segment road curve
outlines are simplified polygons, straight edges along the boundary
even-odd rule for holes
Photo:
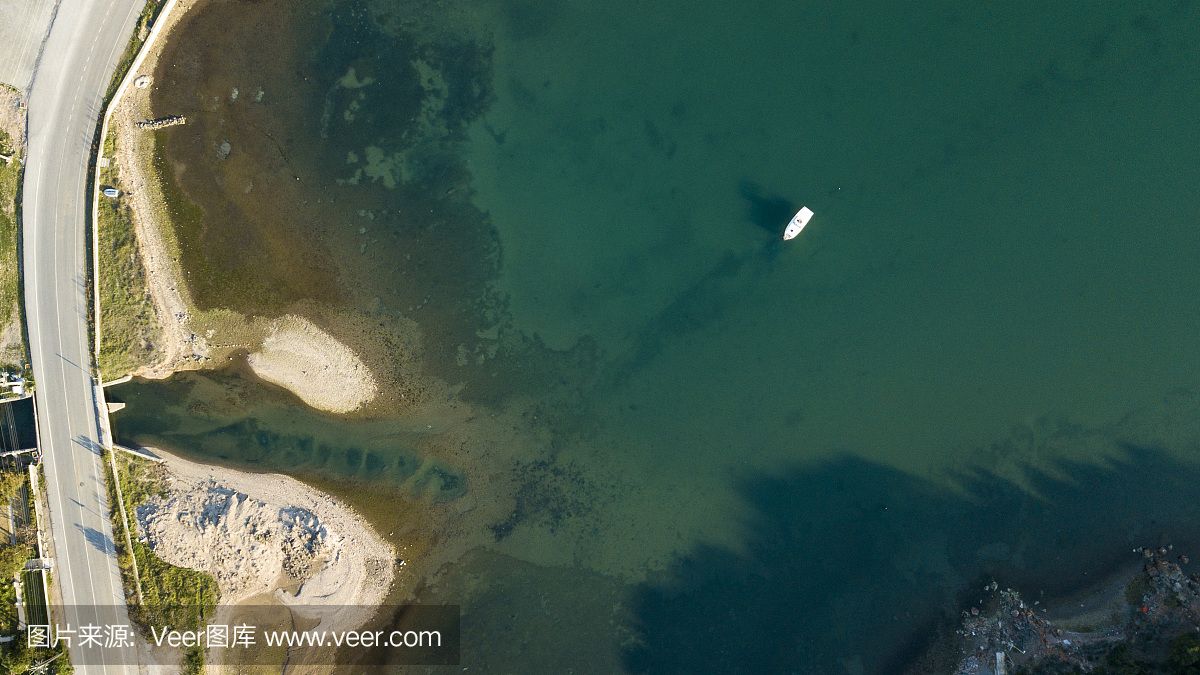
[[[87,215],[91,200],[87,191],[88,164],[106,92],[116,66],[132,34],[144,0],[61,0],[32,84],[28,109],[29,138],[22,196],[23,277],[32,366],[37,388],[37,408],[58,594],[65,608],[55,620],[78,631],[81,625],[129,624],[117,562],[99,443],[98,415],[88,330]],[[70,651],[78,673],[113,675],[137,672],[135,667],[112,664],[89,664],[77,639]]]

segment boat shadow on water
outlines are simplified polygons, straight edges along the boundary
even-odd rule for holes
[[[768,260],[774,260],[783,249],[784,242],[781,238],[784,227],[800,207],[797,204],[780,195],[767,193],[761,185],[749,180],[743,180],[739,185],[739,194],[746,203],[746,216],[749,222],[770,235],[760,250],[759,254]]]
[[[813,214],[811,210],[805,208],[803,214],[800,205],[779,194],[770,193],[759,184],[746,178],[739,183],[738,190],[739,195],[745,203],[745,216],[748,221],[769,236],[758,252],[759,256],[770,262],[775,260],[785,247],[791,245],[787,239],[794,239],[809,221]],[[797,231],[785,239],[787,230],[794,224],[798,224]],[[841,187],[835,187],[825,193],[831,196],[840,193]]]
[[[610,380],[619,384],[655,359],[666,345],[685,334],[700,331],[718,324],[725,319],[729,308],[737,306],[754,286],[770,274],[770,265],[790,243],[782,239],[783,229],[798,209],[795,203],[781,196],[766,193],[762,186],[744,179],[739,185],[739,193],[746,203],[746,218],[767,235],[759,247],[738,251],[727,251],[683,289],[655,316],[648,321],[638,336],[636,346],[627,360],[608,369]],[[739,220],[735,226],[742,240],[745,221]]]
[[[739,185],[739,194],[747,205],[747,216],[750,222],[777,238],[781,235],[784,226],[799,209],[799,205],[779,195],[767,193],[761,185],[749,180],[743,180]]]

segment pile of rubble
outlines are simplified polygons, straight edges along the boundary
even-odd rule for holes
[[[140,121],[135,123],[139,129],[148,130],[154,130],[173,126],[186,124],[186,117],[182,115],[172,115],[164,117]]]

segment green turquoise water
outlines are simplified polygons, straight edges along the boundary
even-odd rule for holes
[[[433,522],[421,598],[464,604],[464,664],[488,672],[897,672],[928,652],[976,588],[991,578],[1046,598],[1085,586],[1143,543],[1200,541],[1196,494],[1200,215],[1194,195],[1200,180],[1200,14],[1186,2],[1141,7],[956,4],[479,2],[466,6],[383,0],[375,4],[309,2],[287,20],[274,61],[238,57],[238,44],[201,46],[234,13],[270,13],[214,2],[174,44],[180,59],[208,48],[225,54],[188,75],[201,84],[161,94],[163,113],[189,107],[189,126],[164,137],[164,156],[188,164],[177,180],[203,208],[227,214],[196,241],[218,250],[239,227],[270,240],[302,237],[324,276],[290,281],[266,304],[280,312],[307,298],[383,320],[414,319],[425,335],[421,374],[458,388],[447,406],[352,419],[324,416],[234,371],[122,387],[121,438],[316,479],[364,502],[370,492],[395,496]],[[246,177],[309,189],[296,218],[251,203],[238,181]],[[269,287],[277,269],[244,265],[259,240],[244,236],[194,268],[235,270]],[[209,149],[241,119],[278,129],[275,149],[236,135],[228,164]],[[256,89],[268,91],[261,110],[191,94]],[[779,242],[782,226],[801,203],[817,214],[798,240]],[[264,312],[259,299],[226,301],[237,310]]]

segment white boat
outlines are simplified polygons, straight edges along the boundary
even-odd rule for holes
[[[806,206],[800,209],[793,217],[785,229],[783,236],[783,240],[790,240],[798,236],[808,223],[814,214],[811,209]]]

